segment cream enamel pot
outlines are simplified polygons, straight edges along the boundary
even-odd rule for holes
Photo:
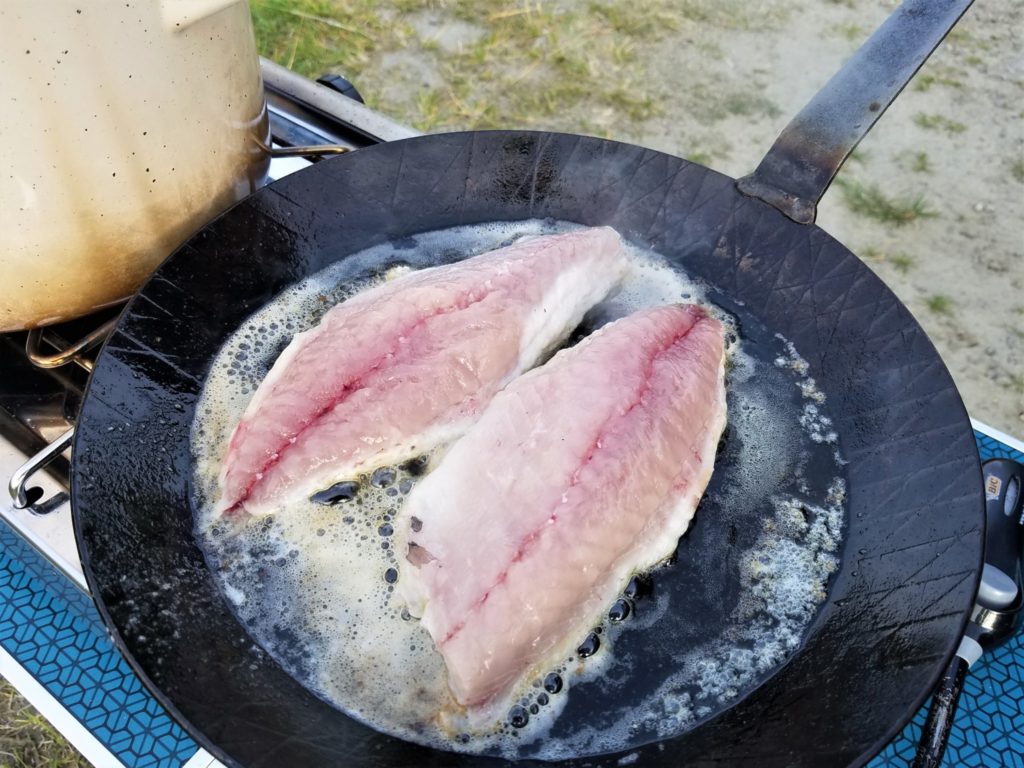
[[[268,125],[248,2],[241,0],[49,0],[6,0],[0,7],[0,138],[0,333],[69,319],[130,296],[157,264],[199,226],[259,186],[268,161],[255,140],[267,141]]]

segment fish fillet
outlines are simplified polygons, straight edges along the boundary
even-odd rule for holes
[[[374,466],[403,460],[461,434],[506,383],[533,365],[579,323],[586,310],[606,296],[626,270],[622,241],[614,230],[604,227],[530,239],[456,263],[413,272],[359,293],[328,311],[317,326],[293,338],[260,386],[232,435],[220,476],[219,511],[267,514],[296,496],[307,495]]]
[[[557,664],[587,636],[633,575],[669,557],[688,526],[711,475],[718,441],[725,425],[723,325],[696,306],[673,305],[639,312],[609,325],[520,378],[496,396],[475,425],[450,449],[437,468],[412,491],[402,514],[397,551],[405,553],[397,587],[413,615],[419,617],[446,661],[451,690],[460,704],[495,714],[521,677]]]

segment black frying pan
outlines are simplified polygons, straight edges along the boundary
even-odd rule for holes
[[[72,477],[73,512],[85,571],[101,613],[133,667],[200,742],[225,762],[248,765],[449,766],[488,761],[427,750],[375,732],[329,706],[294,681],[249,638],[224,599],[193,537],[189,432],[198,395],[217,349],[248,315],[294,282],[364,248],[459,224],[547,217],[590,225],[608,224],[707,282],[752,335],[780,333],[794,342],[827,398],[847,464],[848,520],[841,566],[799,649],[750,694],[668,742],[636,746],[638,765],[829,765],[862,763],[895,735],[922,703],[958,642],[975,594],[982,551],[984,516],[979,466],[969,421],[949,375],[923,331],[891,292],[851,253],[812,223],[816,203],[840,164],[962,13],[969,0],[909,0],[788,127],[756,172],[740,182],[679,158],[614,142],[562,134],[493,132],[430,136],[364,149],[299,172],[258,192],[206,227],[170,258],[129,304],[97,362],[77,429]],[[691,533],[721,562],[729,563],[730,542],[706,508]],[[714,606],[706,602],[679,622],[715,632]],[[735,575],[721,567],[701,594],[735,593]],[[636,666],[638,680],[666,674],[662,659]],[[612,767],[622,754],[578,759],[573,764]],[[728,450],[716,469],[716,478],[728,477]],[[670,575],[659,587],[680,592]]]

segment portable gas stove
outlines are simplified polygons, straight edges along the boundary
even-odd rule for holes
[[[119,307],[77,321],[28,333],[0,335],[0,477],[11,479],[12,498],[0,498],[0,672],[91,762],[98,766],[184,766],[198,768],[218,765],[153,698],[115,648],[88,594],[73,533],[68,492],[69,450],[74,424],[95,353],[113,326]],[[276,179],[314,163],[296,148],[338,144],[352,149],[415,135],[415,131],[374,112],[345,94],[345,84],[316,84],[270,62],[262,62],[276,156],[271,162],[270,179]],[[1024,767],[1024,738],[1021,720],[1024,709],[1024,638],[1019,636],[996,651],[985,655],[969,675],[947,752],[948,765]],[[1024,461],[1024,444],[979,422],[973,422],[981,459],[1004,457]],[[870,764],[874,766],[906,765],[912,760],[927,708]],[[19,495],[28,508],[17,509],[11,499]]]

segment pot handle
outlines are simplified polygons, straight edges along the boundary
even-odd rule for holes
[[[817,205],[844,161],[971,4],[974,0],[905,0],[797,115],[786,127],[753,173],[738,180],[737,186],[742,193],[765,201],[799,224],[812,224],[816,218]]]

